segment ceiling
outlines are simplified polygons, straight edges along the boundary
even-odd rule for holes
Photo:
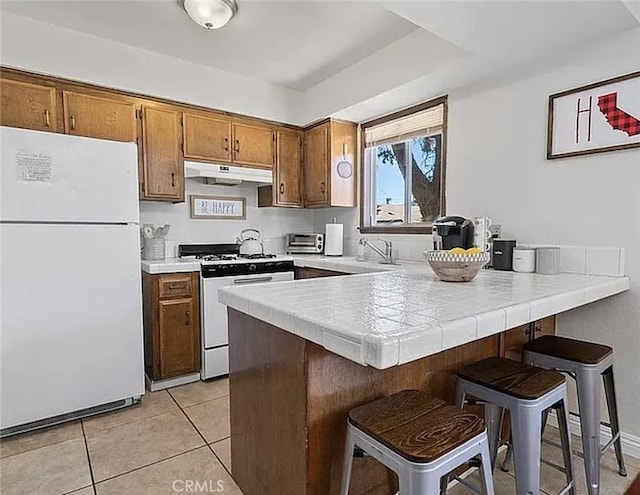
[[[16,14],[211,67],[297,90],[305,90],[417,29],[415,24],[371,2],[299,1],[263,1],[239,0],[239,14],[223,29],[208,31],[189,20],[178,0],[89,1],[65,0],[16,1],[2,0],[2,9]]]
[[[304,124],[328,115],[357,120],[362,120],[449,92],[495,74],[506,74],[515,67],[552,59],[559,53],[638,27],[640,23],[640,0],[511,1],[377,0],[288,0],[239,0],[239,14],[223,29],[208,31],[190,21],[178,0],[0,0],[0,10],[194,63],[291,90],[297,97],[296,122]]]

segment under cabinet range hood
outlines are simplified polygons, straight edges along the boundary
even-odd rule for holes
[[[185,173],[185,178],[190,179],[204,179],[205,183],[213,185],[237,185],[244,182],[262,184],[273,184],[272,171],[263,169],[239,167],[235,166],[184,161]]]

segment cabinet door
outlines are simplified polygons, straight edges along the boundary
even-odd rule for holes
[[[199,341],[194,302],[193,298],[182,299],[160,300],[159,305],[159,348],[160,380],[199,371]]]
[[[242,165],[246,165],[263,168],[272,168],[274,163],[274,148],[275,134],[273,129],[256,125],[233,123],[233,162]]]
[[[64,130],[68,134],[110,140],[131,142],[136,140],[135,111],[134,104],[100,97],[76,93],[67,91],[63,91]]]
[[[503,342],[503,351],[504,357],[520,361],[522,358],[522,347],[528,342],[543,335],[555,335],[555,316],[551,316],[540,320],[511,329],[502,334]]]
[[[301,206],[301,137],[300,133],[293,131],[277,131],[277,139],[276,166],[274,172],[275,205],[290,206]]]
[[[180,149],[180,133],[179,114],[173,110],[147,107],[142,108],[142,157],[143,199],[153,199],[173,201],[184,201],[184,177],[183,158]]]
[[[14,127],[55,132],[57,128],[56,95],[56,88],[3,79],[0,82],[1,109],[0,114],[0,125]]]
[[[304,180],[305,202],[305,206],[323,206],[328,204],[328,169],[329,129],[328,125],[322,125],[305,132],[305,139]]]
[[[220,118],[213,118],[184,113],[183,118],[184,154],[185,158],[189,159],[205,160],[219,162],[231,162],[231,121]]]

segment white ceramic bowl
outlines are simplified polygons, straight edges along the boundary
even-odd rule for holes
[[[490,261],[490,253],[486,252],[477,254],[455,254],[448,251],[424,251],[425,258],[439,279],[443,281],[454,282],[467,282],[475,278],[484,265]]]

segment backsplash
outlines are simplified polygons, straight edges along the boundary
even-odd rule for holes
[[[334,208],[328,209],[316,210],[314,221],[315,231],[324,233],[325,223],[331,223],[335,217],[337,223],[344,223],[344,256],[355,256],[357,252],[357,245],[360,238],[365,237],[371,240],[390,240],[393,244],[394,257],[399,260],[418,261],[423,261],[423,251],[432,249],[432,236],[428,234],[416,234],[412,235],[396,234],[387,235],[373,234],[360,234],[358,229],[359,221],[357,211],[349,208]],[[560,270],[565,273],[588,274],[610,276],[624,276],[626,265],[626,253],[624,248],[560,245]],[[376,259],[378,255],[367,248],[366,253],[367,259]],[[508,229],[503,232],[505,238],[517,238]],[[533,247],[551,244],[521,243]]]
[[[241,230],[248,228],[255,228],[261,231],[263,237],[265,253],[283,253],[285,249],[284,235],[289,232],[308,231],[313,222],[313,211],[293,208],[257,208],[257,189],[255,185],[243,184],[236,186],[209,186],[193,180],[186,180],[185,202],[176,204],[144,201],[140,201],[140,223],[152,223],[158,226],[166,223],[172,226],[166,239],[182,243],[234,243]],[[246,197],[246,220],[190,219],[190,194]]]

